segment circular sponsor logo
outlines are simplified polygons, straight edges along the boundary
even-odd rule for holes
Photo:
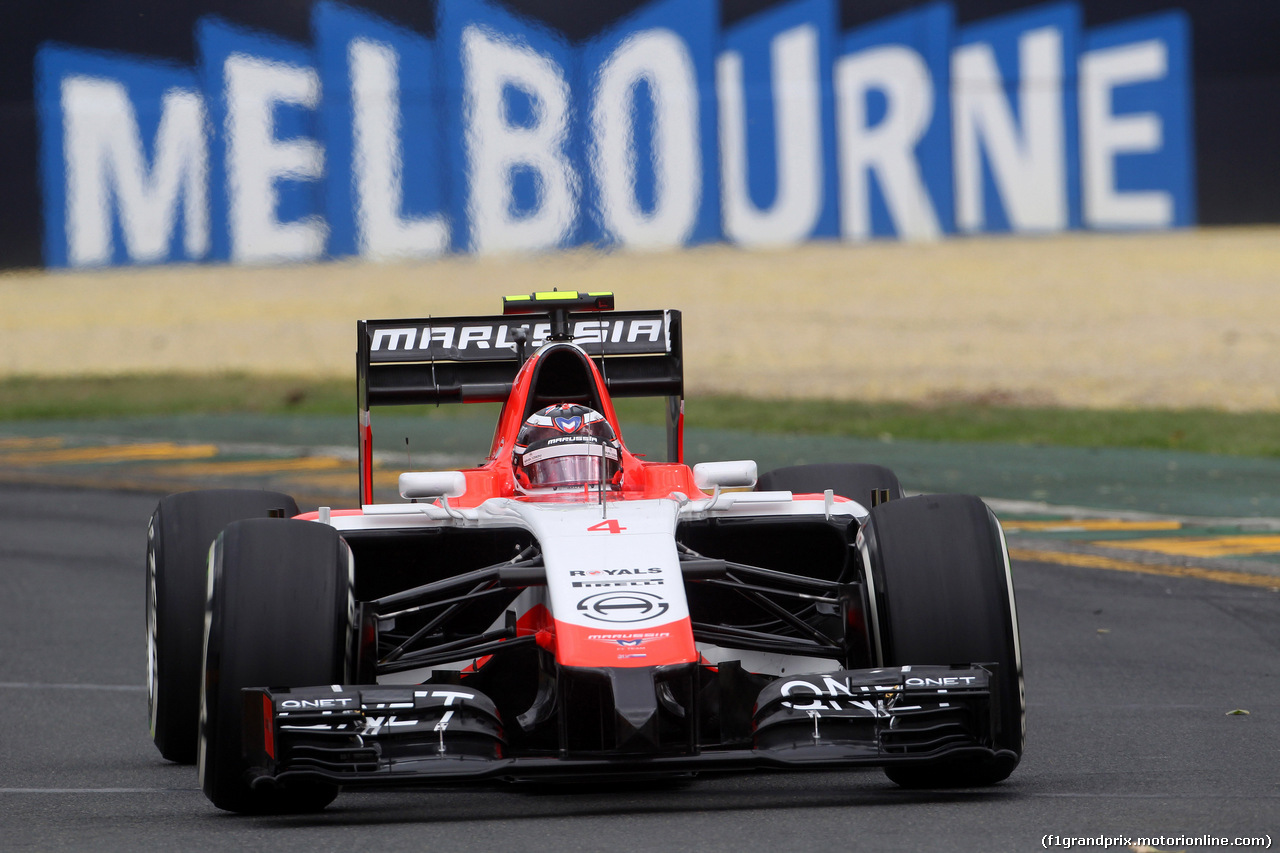
[[[630,591],[596,594],[580,600],[576,607],[590,618],[611,623],[634,623],[656,618],[667,612],[669,604],[656,594]]]

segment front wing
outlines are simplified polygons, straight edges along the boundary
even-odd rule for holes
[[[686,741],[644,751],[628,748],[582,751],[565,748],[512,752],[496,705],[485,695],[465,685],[333,686],[285,689],[252,688],[244,690],[244,747],[254,787],[320,779],[352,787],[555,776],[574,777],[762,768],[821,768],[934,762],[962,758],[996,758],[997,703],[991,700],[992,666],[910,666],[779,677],[760,690],[752,711],[748,742],[700,743],[696,709],[687,709],[691,730]]]

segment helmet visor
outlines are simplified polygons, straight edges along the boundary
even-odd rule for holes
[[[603,481],[607,487],[611,484],[620,467],[618,448],[606,444],[591,442],[575,442],[530,447],[523,455],[520,464],[531,487],[544,488],[577,487]]]

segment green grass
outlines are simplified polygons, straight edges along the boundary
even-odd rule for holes
[[[706,401],[691,400],[686,404],[687,422],[713,421],[716,427],[771,432],[955,442],[978,442],[1093,447],[1169,449],[1243,456],[1280,457],[1280,413],[1263,412],[1235,413],[1211,410],[1104,410],[1016,407],[976,404],[919,405],[833,401],[784,402],[767,405],[739,398],[716,398]],[[703,404],[708,408],[707,417],[701,414]]]
[[[1068,446],[1171,449],[1254,457],[1280,457],[1280,413],[1233,413],[1209,410],[1131,410],[1109,411],[1015,407],[962,403],[932,406],[834,401],[764,401],[735,397],[699,397],[686,400],[686,424],[693,427],[748,430],[752,432],[949,441],[1011,443]],[[104,418],[149,415],[217,413],[283,414],[353,414],[355,407],[355,381],[252,377],[238,374],[207,376],[159,374],[121,377],[52,379],[21,377],[0,380],[0,421]],[[616,404],[624,423],[662,423],[662,407],[649,401],[619,400]],[[438,416],[452,417],[470,414],[469,406],[440,406]]]
[[[48,379],[22,376],[0,380],[0,421],[104,418],[149,415],[204,413],[307,414],[354,413],[356,396],[354,381],[318,380],[283,377],[260,377],[237,374],[204,375],[156,374],[148,375]]]

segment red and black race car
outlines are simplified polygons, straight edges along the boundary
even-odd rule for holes
[[[361,508],[300,513],[291,497],[273,492],[222,490],[174,494],[159,502],[149,530],[147,608],[150,720],[153,739],[166,759],[198,762],[202,788],[216,806],[240,813],[321,810],[344,788],[492,779],[635,777],[760,768],[825,768],[877,765],[903,786],[989,785],[1007,777],[1020,761],[1025,724],[1018,628],[1005,539],[998,521],[979,498],[962,495],[905,496],[896,476],[884,466],[853,463],[796,466],[758,474],[753,461],[683,464],[682,326],[679,311],[613,311],[613,295],[552,292],[505,299],[504,315],[359,322],[358,355]],[[401,502],[374,503],[370,408],[383,405],[476,401],[503,402],[488,458],[475,469],[401,474]],[[668,461],[647,461],[629,452],[611,399],[620,396],[666,397]]]

